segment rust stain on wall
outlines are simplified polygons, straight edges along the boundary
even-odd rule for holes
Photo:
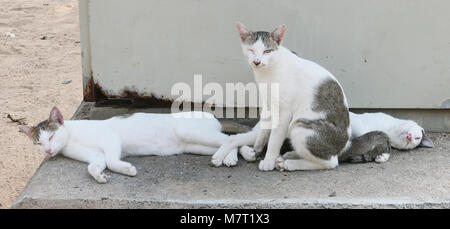
[[[136,108],[151,107],[166,108],[172,106],[173,100],[168,98],[157,98],[152,94],[148,95],[144,95],[140,93],[125,87],[120,95],[114,95],[103,89],[99,83],[95,82],[92,72],[91,76],[86,86],[83,91],[84,101],[89,102],[96,102],[96,106],[112,106],[131,107]],[[193,107],[200,104],[191,103],[192,108]]]

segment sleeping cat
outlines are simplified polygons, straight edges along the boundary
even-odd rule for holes
[[[434,145],[430,138],[426,136],[424,129],[415,122],[411,120],[404,120],[398,119],[384,113],[371,113],[357,114],[350,112],[350,116],[352,131],[352,138],[356,138],[371,131],[381,131],[385,133],[389,136],[391,147],[402,150],[409,150],[420,146],[432,148]]]
[[[381,132],[371,132],[359,139],[354,139],[358,144],[354,144],[350,141],[351,131],[347,101],[341,86],[332,74],[316,63],[301,58],[281,45],[286,31],[286,26],[280,26],[270,33],[262,31],[255,32],[249,31],[243,24],[238,24],[238,28],[243,52],[253,70],[255,79],[258,84],[278,84],[279,90],[279,117],[278,125],[271,129],[256,128],[249,133],[231,137],[213,156],[212,163],[217,166],[221,165],[222,161],[228,154],[230,147],[239,146],[254,143],[254,148],[257,153],[261,152],[267,143],[267,149],[265,157],[259,164],[259,169],[265,171],[272,170],[276,167],[281,170],[306,170],[333,169],[339,165],[339,156],[346,155],[345,159],[358,158],[364,158],[372,160],[384,153],[383,149],[389,150],[387,136]],[[286,138],[290,139],[294,151],[289,153],[284,157],[279,157],[282,144]],[[268,107],[262,106],[263,111],[271,111]],[[271,114],[273,118],[277,114]]]
[[[352,131],[351,137],[353,146],[356,144],[363,144],[360,147],[368,146],[375,146],[375,150],[362,150],[367,152],[361,155],[353,151],[359,148],[359,147],[353,147],[338,157],[339,162],[348,162],[357,163],[373,161],[380,163],[386,162],[390,156],[390,152],[389,145],[396,149],[407,150],[413,149],[417,147],[423,147],[434,148],[433,142],[426,134],[423,128],[411,120],[403,120],[395,118],[384,113],[371,113],[357,114],[350,112],[350,119]],[[219,150],[229,151],[237,147],[241,147],[239,151],[248,154],[254,154],[254,150],[248,146],[254,145],[259,131],[259,124],[257,124],[252,131],[231,136]],[[285,158],[295,157],[294,152],[289,152],[282,156]],[[373,144],[366,144],[367,141],[372,141]],[[385,152],[381,155],[376,152]],[[254,156],[250,161],[255,160]]]
[[[102,121],[80,120],[64,121],[61,113],[56,107],[51,110],[49,119],[42,122],[35,127],[19,126],[20,131],[24,133],[43,151],[53,157],[61,152],[63,156],[89,163],[88,172],[98,183],[107,183],[107,176],[102,172],[106,167],[114,172],[130,176],[135,176],[137,172],[135,167],[129,163],[121,160],[124,156],[158,155],[162,156],[178,154],[185,152],[203,155],[211,155],[230,137],[221,132],[221,124],[212,114],[201,112],[190,112],[171,114],[159,114],[137,113],[127,117],[121,116]],[[237,149],[234,148],[225,161],[225,164],[234,165],[237,161]],[[247,158],[253,155],[242,155]]]

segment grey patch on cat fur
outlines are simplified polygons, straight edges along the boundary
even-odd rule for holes
[[[332,79],[327,79],[317,88],[312,108],[313,111],[326,114],[325,119],[315,120],[299,119],[294,122],[295,125],[314,130],[315,134],[307,138],[307,148],[314,156],[326,160],[330,160],[331,156],[338,155],[345,146],[349,138],[347,130],[349,126],[349,113],[344,101],[344,95],[342,89],[336,81]]]
[[[352,144],[349,149],[342,153],[338,158],[339,162],[362,163],[374,161],[376,157],[384,153],[388,153],[389,155],[391,149],[389,141],[389,137],[385,133],[378,131],[373,131],[352,140]]]
[[[255,32],[250,32],[249,36],[245,39],[244,43],[248,45],[251,45],[255,43],[260,39],[261,39],[263,43],[266,48],[271,49],[277,50],[278,48],[277,42],[273,40],[272,37],[271,33],[263,31],[259,31]]]
[[[40,135],[41,130],[54,132],[54,131],[58,130],[59,126],[58,124],[51,122],[47,121],[49,120],[45,120],[41,122],[36,126],[32,127],[31,134],[32,132],[32,139],[34,143],[37,143],[39,141]]]

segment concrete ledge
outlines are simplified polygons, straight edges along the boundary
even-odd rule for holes
[[[431,137],[437,147],[433,149],[421,148],[406,152],[394,151],[389,162],[385,164],[344,164],[335,170],[325,171],[290,172],[262,172],[257,169],[257,164],[244,162],[242,158],[236,168],[214,168],[209,166],[210,157],[190,155],[183,155],[164,157],[136,157],[124,159],[136,166],[139,174],[135,177],[128,177],[107,171],[106,173],[111,176],[107,184],[97,184],[88,174],[86,164],[61,157],[51,158],[43,163],[14,204],[12,208],[450,208],[450,142],[446,133],[432,133]]]
[[[127,160],[137,167],[139,174],[135,177],[127,177],[106,171],[111,176],[108,183],[103,185],[98,184],[88,175],[86,164],[60,157],[49,159],[38,170],[12,208],[450,208],[450,145],[443,134],[432,134],[437,146],[435,150],[420,149],[409,152],[395,152],[389,162],[381,165],[372,163],[359,165],[343,164],[337,170],[305,172],[259,172],[256,164],[240,161],[236,168],[213,168],[209,166],[209,157],[186,155],[159,157],[127,158]]]

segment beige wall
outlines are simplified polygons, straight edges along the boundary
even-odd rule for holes
[[[250,28],[261,30],[271,30],[280,23],[289,26],[284,45],[305,57],[315,61],[329,69],[343,85],[351,107],[358,108],[416,108],[435,109],[445,106],[450,107],[450,85],[450,17],[448,13],[450,1],[444,0],[314,0],[225,0],[80,0],[80,10],[83,50],[84,80],[89,79],[91,70],[96,81],[111,94],[119,94],[123,88],[128,87],[143,93],[170,96],[171,86],[177,82],[191,82],[195,73],[203,74],[204,82],[253,82],[253,76],[242,55],[235,25],[240,20]]]

